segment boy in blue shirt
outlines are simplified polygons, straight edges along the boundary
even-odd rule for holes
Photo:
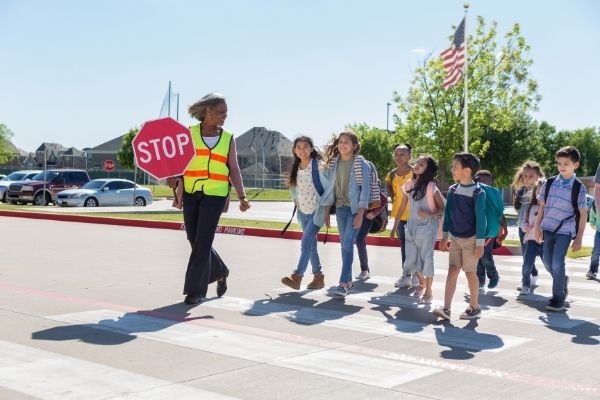
[[[558,150],[555,154],[559,175],[548,179],[541,188],[538,197],[540,205],[535,223],[535,228],[536,241],[540,244],[543,240],[543,261],[546,268],[551,274],[553,279],[552,297],[545,308],[551,311],[559,311],[564,310],[565,299],[568,294],[568,284],[569,280],[565,270],[565,259],[570,243],[574,252],[581,248],[587,213],[587,207],[585,187],[575,176],[575,170],[579,167],[580,153],[574,146],[567,146]]]
[[[485,208],[486,202],[486,192],[474,181],[473,177],[480,167],[479,159],[471,153],[459,153],[454,156],[452,164],[452,175],[454,180],[459,182],[449,188],[444,216],[442,239],[440,243],[440,251],[447,251],[447,240],[450,235],[451,241],[449,252],[449,266],[445,289],[444,306],[436,308],[432,313],[436,316],[450,321],[452,299],[455,292],[458,277],[461,269],[465,272],[469,287],[470,296],[469,307],[460,315],[460,319],[473,319],[480,316],[481,310],[478,300],[479,282],[476,272],[478,262],[484,252],[484,245],[487,225]]]

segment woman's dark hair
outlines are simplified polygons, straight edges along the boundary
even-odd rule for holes
[[[215,106],[221,103],[226,103],[225,98],[222,94],[216,93],[211,93],[206,95],[199,100],[192,104],[188,109],[189,114],[194,118],[202,122],[203,122],[206,114],[206,110]]]
[[[353,152],[354,155],[357,155],[360,151],[361,146],[360,145],[358,137],[352,130],[347,130],[342,132],[335,138],[333,140],[327,147],[324,157],[326,164],[330,163],[338,154],[339,156],[338,143],[342,136],[346,136],[350,138],[352,142],[356,147]]]
[[[289,172],[287,183],[289,187],[295,187],[297,184],[297,175],[301,159],[293,152],[294,160]],[[292,149],[294,149],[298,142],[305,142],[309,144],[313,149],[310,155],[311,159],[319,159],[322,157],[315,147],[311,138],[307,136],[299,136],[294,140]]]
[[[427,186],[430,182],[434,181],[436,175],[438,171],[438,165],[436,161],[430,156],[420,156],[417,162],[421,159],[425,159],[427,163],[427,166],[424,172],[420,175],[416,176],[413,173],[413,179],[416,179],[414,186],[407,192],[412,192],[413,199],[417,201],[422,199],[426,195]]]

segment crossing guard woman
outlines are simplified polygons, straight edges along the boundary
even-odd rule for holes
[[[186,272],[184,290],[185,304],[196,304],[206,297],[210,276],[211,251],[216,229],[222,212],[228,207],[230,183],[234,186],[240,202],[239,209],[244,212],[251,207],[246,198],[238,163],[235,142],[232,134],[222,128],[227,115],[227,106],[224,96],[212,92],[189,107],[189,114],[201,122],[191,127],[191,133],[196,150],[196,154],[183,175],[183,210],[186,233],[192,248]],[[217,293],[220,297],[225,292],[227,275],[218,280]]]

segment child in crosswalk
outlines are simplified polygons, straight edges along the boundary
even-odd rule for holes
[[[363,221],[363,216],[369,204],[370,196],[370,190],[369,179],[370,175],[368,163],[363,157],[358,155],[360,149],[360,145],[357,135],[351,131],[344,131],[328,146],[324,157],[327,167],[324,172],[326,180],[325,191],[319,204],[324,207],[324,217],[325,225],[329,228],[331,206],[335,206],[335,213],[341,246],[342,262],[342,268],[339,285],[332,293],[338,297],[346,297],[352,287],[352,267],[355,238]]]
[[[288,182],[292,197],[297,209],[297,217],[303,231],[301,242],[301,251],[297,266],[291,275],[283,278],[282,283],[294,289],[298,290],[309,262],[312,266],[313,280],[308,284],[307,289],[319,289],[324,287],[324,277],[317,249],[317,235],[324,222],[323,207],[319,206],[320,197],[323,193],[324,177],[319,171],[319,162],[320,156],[313,143],[312,139],[306,136],[300,136],[293,141],[293,151],[294,161],[291,167]]]
[[[539,164],[535,161],[527,160],[516,172],[512,187],[515,192],[513,196],[513,204],[517,212],[517,222],[520,244],[523,256],[527,253],[525,237],[526,236],[525,227],[527,222],[525,216],[533,199],[532,193],[538,182],[544,178],[544,174]],[[535,286],[538,279],[538,271],[534,263],[531,270],[530,285]],[[534,245],[539,251],[538,256],[542,259],[541,246]],[[516,289],[521,291],[521,285]]]
[[[444,305],[435,309],[433,315],[450,321],[451,316],[451,304],[456,288],[458,278],[461,268],[465,273],[469,288],[469,307],[460,315],[460,319],[473,319],[480,316],[481,310],[478,300],[479,282],[476,272],[478,260],[483,254],[487,223],[486,222],[486,193],[480,186],[474,182],[474,174],[480,169],[480,163],[477,157],[469,153],[456,153],[452,162],[452,175],[457,184],[451,186],[448,192],[442,232],[442,239],[440,243],[440,250],[447,251],[447,241],[450,234],[451,240],[449,252],[449,266],[445,288]]]
[[[536,241],[534,228],[539,208],[539,204],[537,197],[542,183],[538,182],[533,188],[530,199],[523,214],[523,220],[521,226],[524,233],[524,244],[525,252],[523,253],[522,276],[522,281],[520,289],[520,295],[527,295],[531,293],[531,289],[537,280],[537,274],[534,281],[532,271],[535,267],[535,262],[536,256],[542,257],[543,246]]]
[[[396,214],[394,226],[390,234],[390,238],[394,238],[404,210],[408,204],[410,210],[405,228],[405,238],[406,260],[404,266],[404,272],[408,274],[415,274],[418,278],[419,284],[413,296],[420,298],[422,303],[430,304],[432,300],[432,286],[434,271],[434,249],[438,228],[438,220],[443,215],[444,207],[444,198],[434,182],[438,169],[437,163],[431,156],[420,156],[414,168],[415,178],[408,182],[403,187],[404,196]]]

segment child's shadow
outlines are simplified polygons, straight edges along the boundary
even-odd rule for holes
[[[278,314],[282,317],[292,322],[303,325],[314,325],[322,323],[329,320],[336,320],[358,312],[363,308],[358,306],[347,305],[336,299],[330,299],[321,303],[314,299],[307,299],[302,297],[303,292],[290,292],[281,294],[275,298],[260,299],[255,301],[250,309],[243,314],[251,316],[263,316],[271,314]]]
[[[377,305],[371,309],[378,311],[386,318],[386,322],[392,325],[397,331],[405,333],[415,333],[423,331],[425,327],[431,323],[430,318],[427,317],[429,313],[425,313],[421,310],[412,308],[400,308],[393,316],[390,311],[391,309],[388,305],[373,303]],[[415,320],[422,320],[422,322],[416,321]]]
[[[502,297],[496,297],[497,292],[493,291],[489,291],[484,294],[480,292],[478,296],[478,301],[482,309],[485,310],[489,309],[491,307],[500,307],[505,304],[508,300]],[[468,293],[464,293],[465,302],[470,303],[470,296]]]
[[[444,322],[443,325],[434,328],[435,334],[439,345],[451,348],[448,350],[444,350],[440,352],[441,357],[446,359],[463,360],[473,359],[476,353],[485,350],[490,350],[502,348],[505,344],[500,337],[492,334],[475,332],[475,328],[479,325],[476,319],[471,319],[464,328],[457,328],[449,322]]]
[[[600,337],[600,326],[591,322],[580,320],[576,320],[570,319],[567,313],[548,313],[544,316],[539,316],[540,321],[544,323],[546,327],[560,333],[568,334],[573,336],[571,340],[573,343],[583,345],[596,345],[600,344],[600,341],[594,337]],[[570,328],[560,327],[558,323],[553,323],[552,319],[564,319],[565,317],[572,322],[581,322]]]
[[[103,319],[96,323],[58,326],[32,333],[32,340],[49,340],[56,341],[77,340],[87,343],[99,345],[119,345],[137,339],[136,333],[157,332],[179,323],[200,319],[213,319],[210,315],[189,318],[189,307],[179,302],[171,305],[150,310],[142,310],[126,313],[114,319]]]

